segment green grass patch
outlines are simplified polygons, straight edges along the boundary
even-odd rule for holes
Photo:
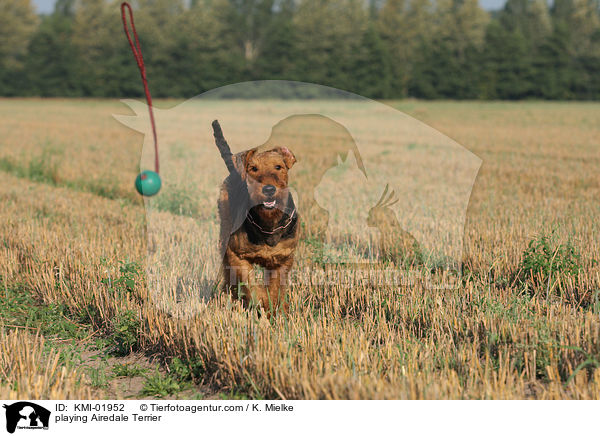
[[[171,372],[178,381],[185,382],[201,380],[205,373],[206,369],[204,363],[201,359],[183,359],[175,357],[171,360],[170,367]]]
[[[138,342],[139,332],[141,328],[140,322],[136,314],[130,310],[117,313],[112,322],[111,327],[111,331],[109,334],[109,338],[114,345],[114,354],[120,356],[125,356],[138,348]]]
[[[39,330],[42,335],[62,339],[82,339],[89,335],[90,331],[89,326],[81,325],[69,318],[70,314],[65,305],[49,304],[44,304],[34,298],[31,292],[21,286],[15,286],[10,288],[4,288],[0,293],[0,323],[10,329],[22,328],[33,330]]]
[[[104,388],[108,386],[111,378],[110,374],[109,376],[107,365],[102,364],[97,367],[91,367],[87,369],[87,374],[90,380],[91,386],[95,388]]]
[[[173,376],[169,375],[164,375],[158,372],[158,369],[155,374],[148,377],[140,394],[144,396],[151,396],[156,398],[160,398],[175,394],[182,390],[182,386],[177,382]]]
[[[125,260],[127,261],[119,261],[118,271],[118,275],[114,278],[110,275],[107,277],[101,279],[101,283],[107,285],[110,291],[114,293],[116,298],[123,298],[127,295],[132,295],[136,288],[142,278],[142,266],[137,262]],[[107,265],[107,259],[101,259],[102,265]]]
[[[199,215],[200,207],[197,199],[198,195],[196,195],[189,189],[176,186],[168,186],[161,194],[156,197],[155,202],[155,207],[161,211],[166,211],[176,215],[195,217]]]
[[[58,165],[54,160],[50,152],[44,151],[41,155],[33,157],[28,163],[21,163],[5,157],[0,158],[0,170],[7,172],[21,178],[25,178],[37,182],[49,184],[56,186],[59,182]]]
[[[113,375],[116,377],[136,377],[145,375],[147,373],[147,369],[142,368],[137,365],[129,364],[116,364],[112,369]]]
[[[6,157],[0,157],[0,170],[18,177],[41,183],[59,187],[65,187],[69,189],[81,192],[88,192],[98,196],[110,199],[121,199],[133,203],[139,200],[133,189],[133,184],[130,192],[124,191],[119,186],[115,179],[107,178],[81,179],[71,180],[65,180],[61,178],[58,164],[56,160],[57,153],[50,150],[45,150],[40,155],[32,157],[29,161],[19,161]]]
[[[525,289],[535,292],[545,289],[548,296],[557,288],[563,288],[568,279],[577,284],[578,275],[582,268],[580,252],[569,241],[565,243],[558,243],[553,240],[552,236],[542,235],[531,240],[523,253],[519,267],[518,280]]]

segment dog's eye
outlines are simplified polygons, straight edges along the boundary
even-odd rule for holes
[[[249,171],[254,172],[258,171],[258,168],[255,166],[251,166],[249,169]]]
[[[282,166],[280,165],[276,165],[275,168],[277,170],[281,170],[282,168]]]

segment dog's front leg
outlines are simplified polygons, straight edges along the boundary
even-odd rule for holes
[[[267,271],[268,277],[268,307],[270,312],[274,312],[280,309],[287,313],[288,311],[288,303],[286,300],[286,291],[288,279],[289,267],[286,265],[273,270]]]
[[[225,282],[228,289],[233,298],[239,299],[243,301],[245,307],[262,305],[265,310],[268,310],[268,304],[264,304],[268,302],[268,293],[262,283],[262,278],[258,278],[251,263],[235,255],[229,248],[226,253],[226,261],[224,266]]]

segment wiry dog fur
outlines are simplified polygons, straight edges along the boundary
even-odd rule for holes
[[[233,161],[242,183],[236,173],[227,177],[221,188],[218,206],[221,223],[220,234],[220,246],[223,259],[224,288],[235,298],[240,298],[246,307],[250,305],[260,305],[270,314],[280,309],[287,311],[285,290],[289,272],[292,266],[299,235],[299,217],[292,197],[288,189],[288,172],[296,161],[292,152],[284,147],[275,147],[262,152],[257,148],[234,155]],[[264,268],[264,278],[257,277],[253,265],[258,265]]]

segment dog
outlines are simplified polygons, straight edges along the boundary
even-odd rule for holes
[[[270,315],[280,310],[287,313],[288,309],[285,292],[289,273],[294,261],[294,254],[298,243],[300,218],[295,204],[288,187],[288,173],[296,161],[294,154],[287,147],[262,146],[234,155],[232,160],[236,170],[227,177],[221,186],[218,207],[220,222],[220,248],[223,261],[223,281],[225,290],[236,299],[241,299],[245,307],[260,306]],[[255,264],[265,269],[262,280],[255,271]]]

